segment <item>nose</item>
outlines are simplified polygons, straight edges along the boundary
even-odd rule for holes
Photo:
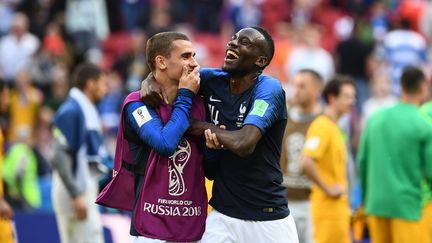
[[[195,57],[192,56],[189,64],[192,68],[196,68],[194,67],[198,66],[198,64],[195,58]]]
[[[227,46],[232,48],[237,47],[237,39],[232,39],[234,40],[230,40],[227,44]]]

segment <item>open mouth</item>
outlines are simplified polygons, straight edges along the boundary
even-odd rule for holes
[[[228,60],[235,60],[239,58],[239,55],[233,51],[231,50],[227,50],[225,59]]]

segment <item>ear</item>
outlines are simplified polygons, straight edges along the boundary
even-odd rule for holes
[[[156,55],[155,61],[156,67],[162,70],[165,70],[167,67],[165,60],[165,58],[163,56],[159,55],[157,57]]]
[[[258,67],[263,68],[268,64],[268,58],[264,56],[260,56],[256,61],[255,63]]]

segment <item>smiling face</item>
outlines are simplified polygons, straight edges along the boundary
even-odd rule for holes
[[[256,71],[261,70],[268,64],[269,60],[265,53],[267,43],[264,36],[258,31],[252,28],[245,28],[236,33],[228,43],[226,48],[224,64],[223,69],[229,73],[234,76],[241,76]]]

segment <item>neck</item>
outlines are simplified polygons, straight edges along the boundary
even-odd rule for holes
[[[299,105],[299,111],[303,114],[305,114],[318,113],[320,109],[320,105],[316,102],[312,102],[312,103],[304,105]]]
[[[231,93],[235,95],[240,94],[252,87],[256,81],[257,77],[261,74],[259,73],[252,73],[239,77],[231,77],[230,79],[230,83]]]
[[[163,99],[166,101],[170,104],[173,104],[176,98],[178,90],[178,81],[174,81],[170,79],[165,75],[162,74],[164,73],[155,72],[154,76],[156,81],[160,86],[161,84]]]
[[[81,90],[83,93],[89,100],[92,104],[96,104],[96,102],[92,94],[93,93],[88,90]]]
[[[336,111],[336,109],[328,105],[327,105],[324,110],[324,114],[330,118],[330,119],[336,123],[337,123],[340,118],[342,115],[342,114]]]
[[[401,97],[401,101],[404,103],[411,104],[416,106],[420,106],[422,104],[422,100],[419,95],[415,94],[409,94],[403,93]]]

